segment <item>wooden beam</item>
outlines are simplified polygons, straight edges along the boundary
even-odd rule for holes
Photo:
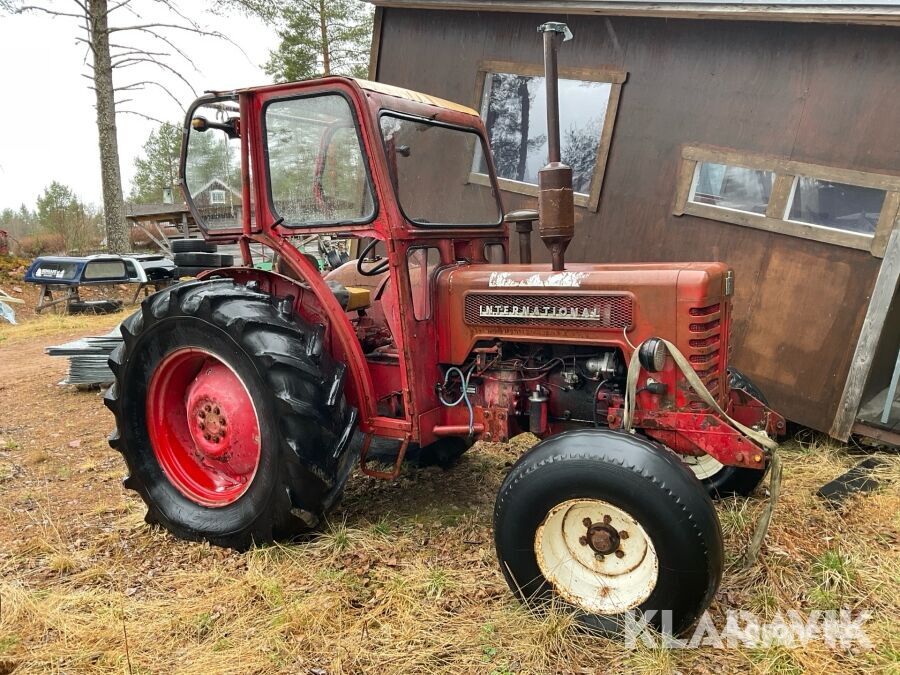
[[[374,13],[373,24],[372,40],[370,48],[370,55],[367,79],[373,82],[377,81],[378,71],[378,64],[380,53],[380,46],[382,34],[383,18],[384,7],[377,6]]]
[[[622,86],[627,74],[623,72],[619,75],[622,80],[612,80],[609,99],[607,105],[601,137],[598,146],[594,170],[591,182],[590,193],[588,208],[592,211],[597,211],[599,207],[603,180],[609,155]]]
[[[877,223],[875,235],[872,247],[872,253],[877,257],[883,257],[889,236],[894,227],[900,213],[900,192],[889,192],[886,196],[879,219]]]
[[[128,219],[133,221],[132,223],[146,233],[149,238],[155,243],[162,252],[166,253],[170,252],[168,246],[164,244],[139,221],[132,219]]]
[[[790,5],[782,3],[727,3],[697,2],[669,3],[603,0],[578,0],[567,2],[548,0],[530,0],[526,2],[507,0],[366,0],[375,6],[414,9],[513,12],[569,15],[574,14],[652,17],[684,19],[708,19],[853,24],[900,26],[900,7],[860,3],[848,5],[817,3],[802,5]]]
[[[852,169],[788,160],[776,156],[745,152],[712,146],[699,145],[683,147],[682,158],[698,161],[706,161],[774,172],[781,174],[797,175],[889,191],[900,190],[900,175],[862,171]]]
[[[829,432],[831,436],[841,440],[847,440],[853,427],[878,344],[885,322],[889,308],[900,278],[900,227],[895,227],[890,235],[880,270],[872,294],[861,330],[837,412]]]
[[[687,201],[682,209],[682,213],[708,219],[801,238],[805,239],[867,251],[871,251],[873,240],[872,236],[770,217],[765,215],[742,211],[689,201]]]
[[[793,186],[795,180],[795,176],[787,174],[780,174],[775,179],[766,213],[767,218],[784,219],[786,213],[787,205]]]

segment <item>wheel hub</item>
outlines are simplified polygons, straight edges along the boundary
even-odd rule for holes
[[[597,553],[603,555],[608,555],[616,552],[619,548],[621,538],[619,532],[609,524],[605,523],[595,523],[588,526],[586,538],[588,545]]]
[[[165,357],[157,366],[151,378],[147,400],[147,422],[151,443],[161,468],[174,486],[187,497],[205,506],[222,506],[232,503],[244,493],[256,472],[260,459],[260,434],[256,411],[245,385],[235,371],[217,356],[199,349],[192,348],[179,350]]]
[[[534,545],[538,564],[544,577],[564,599],[592,613],[616,614],[637,606],[649,597],[656,585],[658,574],[658,559],[652,542],[642,526],[628,513],[608,502],[598,499],[576,499],[566,501],[552,508],[536,532]]]

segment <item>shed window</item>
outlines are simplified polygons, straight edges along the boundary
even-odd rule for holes
[[[486,127],[500,187],[505,190],[536,196],[539,170],[547,163],[548,145],[545,86],[542,67],[500,62],[486,62],[479,73],[477,98],[480,111]],[[596,209],[621,87],[626,75],[621,72],[561,69],[559,85],[561,149],[562,161],[572,167],[576,204]],[[487,163],[479,147],[473,157],[472,182],[486,184]]]
[[[799,176],[794,183],[788,212],[790,220],[862,234],[874,235],[886,194],[884,190],[847,184],[831,181]]]
[[[210,190],[210,204],[225,204],[226,200],[226,195],[225,190],[219,189]]]
[[[775,176],[773,172],[710,162],[698,162],[690,198],[692,202],[752,213],[765,214],[771,194]]]
[[[682,160],[676,183],[675,215],[685,214],[871,252],[875,257],[882,257],[891,231],[900,220],[900,176],[818,165],[775,157],[706,146],[685,146],[682,152]]]

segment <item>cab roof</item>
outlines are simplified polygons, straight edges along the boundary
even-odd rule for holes
[[[349,78],[354,80],[362,89],[374,92],[380,94],[388,95],[455,111],[476,116],[480,115],[477,111],[467,106],[450,101],[437,97],[392,85],[356,78]]]
[[[206,92],[213,95],[234,94],[244,92],[252,92],[270,89],[274,87],[279,88],[311,82],[318,79],[327,79],[331,78],[352,81],[362,89],[376,94],[390,96],[449,110],[478,117],[479,113],[472,108],[458,103],[423,93],[392,85],[363,79],[343,76],[328,76],[328,78],[316,78],[294,82],[247,87],[227,92]]]

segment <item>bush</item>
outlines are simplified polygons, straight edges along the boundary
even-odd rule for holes
[[[17,243],[14,242],[17,254],[28,258],[33,258],[41,255],[54,254],[65,254],[65,244],[63,236],[58,234],[41,233],[20,238]]]

